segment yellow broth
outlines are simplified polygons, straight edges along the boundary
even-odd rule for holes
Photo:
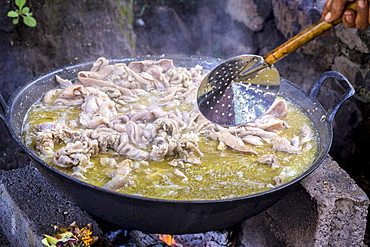
[[[311,142],[312,148],[299,154],[274,151],[269,143],[262,146],[251,146],[259,155],[248,154],[229,149],[222,151],[217,150],[218,141],[212,140],[204,136],[200,136],[199,149],[205,154],[201,157],[202,165],[194,165],[184,168],[177,168],[187,176],[188,180],[184,182],[183,177],[174,174],[175,167],[167,164],[174,156],[167,157],[164,161],[133,161],[133,168],[131,175],[134,185],[121,188],[118,192],[146,197],[155,198],[181,200],[206,200],[231,198],[249,195],[268,190],[276,183],[272,179],[277,176],[281,177],[284,183],[288,182],[308,169],[315,157],[317,148],[317,139],[316,134]],[[64,108],[54,108],[38,102],[29,110],[24,126],[24,138],[26,145],[48,164],[57,168],[68,174],[72,173],[72,168],[62,168],[53,164],[53,158],[41,154],[35,147],[37,133],[33,125],[53,121],[64,121],[71,126],[75,126],[78,121],[78,115],[81,111],[79,106]],[[100,154],[90,159],[95,165],[84,174],[86,178],[85,182],[101,187],[111,179],[108,175],[111,171],[99,163],[100,158],[106,156],[114,158],[119,162],[126,158],[111,151],[106,154]],[[289,111],[288,116],[285,120],[291,127],[283,130],[280,136],[290,139],[294,136],[300,134],[299,128],[305,124],[313,128],[312,124],[306,115],[297,107],[287,101]],[[257,161],[258,157],[267,153],[273,153],[279,160],[279,168],[273,168]],[[55,146],[55,151],[59,149],[65,143],[61,143]],[[270,184],[270,186],[261,186],[261,184]]]

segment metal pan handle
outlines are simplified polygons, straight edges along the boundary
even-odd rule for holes
[[[345,100],[346,100],[356,92],[351,84],[343,75],[338,72],[334,71],[329,71],[327,72],[326,72],[314,83],[313,84],[308,92],[309,97],[314,98],[316,98],[317,94],[323,83],[327,78],[334,78],[341,85],[344,90],[344,92],[334,103],[327,111],[327,112],[326,116],[329,122],[332,122],[338,110]]]

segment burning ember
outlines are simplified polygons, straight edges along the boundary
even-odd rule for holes
[[[135,242],[139,244],[139,246],[160,246],[183,247],[234,247],[236,242],[236,238],[234,229],[224,229],[224,230],[204,232],[205,233],[185,234],[180,235],[158,234],[147,234],[140,231],[132,231],[130,235],[132,236]]]
[[[159,239],[165,243],[170,246],[175,246],[176,241],[175,240],[173,236],[172,235],[164,234],[159,234],[157,235]]]

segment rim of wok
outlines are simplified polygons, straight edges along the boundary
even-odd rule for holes
[[[263,196],[290,186],[301,180],[313,172],[323,161],[326,157],[331,145],[331,139],[329,144],[325,146],[324,150],[322,152],[316,151],[316,155],[308,169],[288,182],[265,191],[249,195],[242,196],[223,199],[189,200],[180,200],[155,198],[135,195],[118,192],[102,188],[72,177],[67,174],[48,164],[39,157],[29,148],[24,144],[23,137],[16,134],[12,122],[10,122],[11,130],[11,134],[15,140],[19,143],[23,150],[35,160],[50,170],[59,174],[82,185],[108,193],[110,193],[121,196],[144,200],[161,202],[182,203],[218,203],[242,200]],[[153,55],[135,56],[127,58],[117,59],[108,59],[109,64],[137,61],[148,59],[156,60],[163,59],[173,59],[175,66],[182,67],[177,64],[176,59],[187,59],[190,61],[181,61],[182,63],[187,62],[194,62],[194,66],[200,63],[207,64],[215,66],[224,60],[212,57],[189,55],[173,55],[167,54],[165,55]],[[16,90],[12,95],[9,101],[9,109],[6,111],[7,119],[10,120],[11,113],[14,109],[14,102],[21,92],[48,77],[58,75],[59,73],[77,69],[81,67],[92,65],[96,60],[94,61],[74,64],[63,67],[59,69],[53,70],[33,79]],[[322,105],[315,98],[310,98],[311,102],[323,109]],[[306,91],[292,83],[289,84],[296,89],[306,94]],[[23,118],[21,123],[20,134],[22,135],[25,118]],[[302,111],[301,106],[295,103],[292,103]],[[318,134],[318,144],[322,143],[321,142],[320,136]],[[332,125],[328,123],[330,127],[330,136],[332,131]],[[31,105],[32,105],[41,98],[38,97]],[[73,77],[77,80],[77,74]],[[312,123],[313,119],[309,117],[309,118]],[[327,117],[324,122],[328,122]],[[291,101],[289,97],[287,101]],[[46,91],[41,94],[46,94]],[[320,149],[319,144],[317,149]],[[69,79],[73,81],[75,79]],[[26,116],[28,111],[26,111]]]

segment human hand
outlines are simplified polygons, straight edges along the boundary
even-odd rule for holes
[[[352,28],[355,27],[358,29],[367,29],[370,24],[370,4],[368,0],[327,0],[322,14],[322,18],[327,22],[331,22],[339,18],[343,13],[342,23],[346,27]],[[356,1],[356,5],[357,11],[350,10],[346,10],[342,13],[345,8],[347,2],[353,2]]]

